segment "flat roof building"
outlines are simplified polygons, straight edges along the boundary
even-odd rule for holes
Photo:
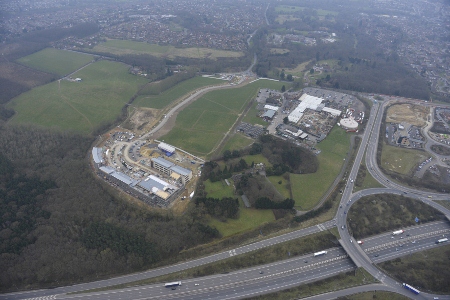
[[[156,169],[160,172],[170,176],[175,179],[176,176],[172,176],[173,172],[181,176],[177,179],[180,183],[185,184],[191,180],[192,176],[192,171],[190,170],[177,165],[161,157],[157,157],[152,159],[151,162],[152,167]]]

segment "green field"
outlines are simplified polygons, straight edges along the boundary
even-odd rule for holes
[[[216,59],[222,57],[240,57],[244,55],[242,52],[235,51],[219,50],[207,48],[177,48],[173,46],[162,46],[154,44],[150,44],[143,42],[138,42],[126,40],[109,40],[96,46],[92,49],[97,52],[110,53],[115,55],[136,54],[147,54],[159,57],[170,58],[180,57],[195,58],[200,58]]]
[[[198,76],[184,81],[165,91],[158,95],[152,96],[141,96],[137,97],[134,103],[136,106],[154,108],[161,109],[170,104],[177,99],[189,93],[194,91],[199,88],[211,85],[216,85],[225,83],[223,82],[225,81],[216,79],[203,77]]]
[[[289,182],[281,176],[269,176],[271,177],[267,177],[267,178],[281,195],[282,195],[284,199],[289,198],[290,198],[290,189],[287,185]],[[279,183],[281,180],[281,184]]]
[[[84,54],[68,51],[60,50],[52,48],[47,48],[40,51],[17,60],[21,64],[42,71],[58,75],[63,76],[67,75],[85,65],[95,58],[91,55]]]
[[[82,78],[82,82],[70,82],[65,80],[57,81],[33,89],[20,95],[7,105],[18,113],[9,121],[14,124],[32,124],[55,128],[61,130],[70,130],[85,133],[89,133],[98,126],[105,122],[113,121],[119,115],[122,108],[136,92],[139,87],[146,83],[145,78],[134,76],[128,73],[128,66],[120,63],[105,61],[99,61],[77,72],[74,76]]]
[[[210,180],[205,181],[204,183],[205,187],[205,191],[207,192],[207,197],[215,198],[219,198],[220,199],[228,197],[236,198],[238,197],[234,195],[233,187],[232,183],[233,183],[231,179],[228,179],[229,183],[230,181],[230,186],[227,185],[224,180],[219,181],[215,182],[211,182]]]
[[[243,123],[244,122],[255,125],[256,124],[262,125],[262,126],[266,127],[270,124],[269,123],[265,121],[260,117],[259,116],[260,112],[257,109],[258,104],[255,100],[255,103],[252,104],[252,106],[246,115],[243,119]]]
[[[349,150],[350,142],[350,135],[340,128],[336,126],[324,141],[323,141],[317,146],[322,152],[318,155],[319,165],[318,172],[311,174],[291,174],[290,176],[291,186],[296,208],[300,210],[309,210],[313,208],[331,185],[339,173],[344,161],[346,154]]]
[[[250,208],[245,208],[245,207],[241,199],[239,199],[240,206],[238,219],[229,219],[228,218],[226,222],[222,222],[216,219],[212,219],[209,225],[214,227],[219,230],[223,237],[229,236],[249,230],[257,227],[263,224],[275,221],[275,217],[273,214],[272,210],[262,210]]]
[[[381,164],[384,169],[405,175],[409,175],[418,164],[423,161],[430,156],[421,151],[391,146],[387,145],[383,145],[383,148],[381,158]]]
[[[238,150],[246,147],[252,144],[253,144],[254,140],[242,134],[238,133],[236,133],[228,140],[223,149],[222,153],[226,150],[232,151],[233,150]]]
[[[245,86],[237,88],[212,91],[202,96],[178,114],[175,126],[167,135],[161,138],[171,144],[199,156],[206,157],[222,139],[225,133],[229,130],[245,107],[246,103],[255,97],[259,88],[280,89],[284,83],[266,80],[259,80]]]

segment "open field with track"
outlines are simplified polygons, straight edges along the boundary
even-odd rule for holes
[[[242,52],[211,49],[207,48],[177,48],[173,46],[162,46],[154,44],[123,40],[109,40],[105,42],[97,45],[92,49],[97,52],[110,53],[115,55],[134,54],[148,54],[159,57],[170,58],[181,57],[205,59],[203,58],[214,59],[225,57],[231,58],[236,57],[240,57],[244,55]]]
[[[254,98],[260,88],[267,88],[280,90],[283,83],[274,81],[264,80],[259,80],[239,88],[212,91],[202,96],[178,114],[175,126],[169,133],[161,138],[168,143],[186,150],[191,153],[204,157],[208,155],[221,140],[226,132],[230,129],[248,102]]]
[[[95,58],[91,55],[51,48],[47,48],[40,51],[27,56],[21,58],[16,61],[19,63],[31,68],[41,71],[54,74],[61,76],[64,76],[73,72],[90,62]]]
[[[184,81],[165,91],[158,95],[144,95],[137,97],[134,103],[136,106],[154,108],[161,109],[170,104],[177,99],[199,88],[210,85],[223,84],[225,83],[225,81],[217,79],[197,76],[197,77],[192,78]]]
[[[31,124],[63,130],[74,131],[87,134],[100,125],[106,122],[113,121],[120,113],[122,108],[136,92],[138,88],[146,83],[145,78],[134,76],[128,73],[128,66],[120,63],[105,61],[99,61],[77,72],[74,76],[82,78],[82,82],[72,82],[64,80],[52,82],[46,85],[40,86],[20,95],[7,105],[18,113],[9,121],[13,124]]]

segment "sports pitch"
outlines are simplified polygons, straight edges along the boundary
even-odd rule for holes
[[[100,61],[90,65],[76,73],[73,77],[80,77],[82,82],[71,82],[66,80],[56,81],[46,85],[38,87],[20,95],[7,105],[18,113],[9,121],[14,124],[32,124],[64,130],[74,131],[87,134],[103,123],[113,121],[120,113],[122,108],[136,92],[138,88],[146,83],[145,79],[128,73],[128,66],[120,63],[105,61]]]
[[[64,76],[69,74],[73,72],[92,61],[95,58],[91,55],[51,48],[47,48],[40,51],[30,55],[21,58],[16,61],[21,64],[34,69],[45,72],[55,74],[60,76]]]
[[[222,139],[225,133],[229,130],[245,107],[247,103],[255,97],[259,88],[267,88],[280,90],[283,83],[269,80],[259,80],[245,86],[237,88],[212,91],[204,95],[190,105],[178,115],[175,126],[169,133],[162,138],[168,143],[205,158]]]

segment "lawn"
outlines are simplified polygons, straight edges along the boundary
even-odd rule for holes
[[[289,182],[281,176],[269,176],[271,177],[267,177],[267,178],[281,195],[286,199],[286,198],[290,198],[290,189],[287,185]],[[279,183],[281,180],[281,184]]]
[[[92,55],[84,54],[68,51],[60,50],[52,48],[47,48],[40,51],[22,58],[18,59],[17,62],[31,68],[61,76],[67,75],[75,71],[81,67],[92,61],[94,57]]]
[[[318,172],[311,174],[291,174],[290,176],[291,186],[296,208],[300,210],[310,210],[316,205],[323,195],[331,185],[339,173],[344,161],[346,154],[349,150],[350,142],[350,135],[340,128],[336,126],[324,141],[317,145],[317,149],[321,149],[321,153],[318,155],[319,165]]]
[[[241,199],[239,199],[240,204],[239,217],[238,219],[229,219],[228,218],[226,222],[222,222],[216,219],[212,219],[209,225],[217,228],[224,238],[225,237],[229,236],[249,230],[259,226],[263,224],[271,222],[275,220],[272,210],[261,210],[250,208],[245,208],[245,207]]]
[[[14,124],[31,124],[55,128],[61,130],[69,130],[87,134],[103,123],[113,121],[120,113],[121,109],[137,91],[139,87],[146,83],[145,78],[134,76],[128,73],[128,66],[119,63],[107,61],[99,61],[77,72],[74,76],[82,78],[82,82],[70,82],[65,80],[57,81],[33,89],[15,98],[8,106],[18,113],[9,121]]]
[[[217,79],[202,77],[198,76],[184,81],[165,91],[158,95],[152,96],[140,96],[136,99],[134,103],[136,106],[154,108],[161,109],[170,104],[177,99],[178,99],[199,88],[206,86],[219,84],[223,84],[225,81]]]
[[[414,168],[421,162],[427,159],[430,155],[427,155],[423,152],[416,150],[408,149],[386,145],[383,145],[381,160],[382,167],[387,170],[406,175],[412,174]]]
[[[284,83],[266,80],[259,80],[242,87],[222,90],[218,90],[207,93],[202,96],[178,114],[175,126],[169,133],[162,138],[167,142],[199,156],[206,157],[222,139],[224,135],[232,126],[248,102],[255,97],[259,88],[280,89]]]
[[[228,140],[223,149],[222,153],[226,150],[232,151],[233,150],[238,150],[246,147],[252,144],[253,144],[254,140],[242,134],[238,133],[236,133]]]
[[[233,187],[233,183],[231,179],[228,179],[229,183],[230,181],[230,186],[227,185],[225,181],[222,181],[212,182],[208,180],[204,182],[205,186],[205,190],[207,193],[207,197],[218,198],[220,199],[228,197],[232,197],[236,198],[237,196],[234,195]]]
[[[243,158],[249,166],[254,162],[255,164],[262,163],[267,167],[272,167],[272,165],[268,160],[268,159],[261,154],[258,154],[254,155],[247,155],[243,157]]]
[[[162,46],[154,44],[150,44],[143,42],[139,42],[124,40],[109,40],[96,46],[92,49],[97,52],[104,52],[116,55],[135,54],[147,54],[159,57],[172,58],[178,57],[197,58],[201,58],[216,59],[222,57],[240,57],[244,55],[241,51],[233,51],[219,50],[207,48],[177,48],[173,46]]]

